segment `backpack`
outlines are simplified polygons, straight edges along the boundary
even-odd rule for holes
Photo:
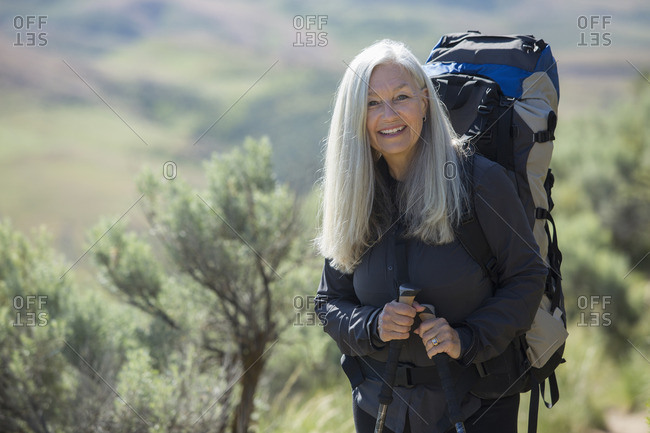
[[[534,433],[536,429],[540,393],[547,407],[551,408],[560,398],[554,370],[563,362],[564,343],[568,335],[560,269],[562,256],[558,246],[555,224],[550,212],[554,206],[551,197],[554,178],[549,168],[557,119],[559,88],[556,64],[549,46],[542,40],[529,35],[491,36],[471,32],[444,35],[433,49],[424,67],[438,91],[441,100],[447,109],[453,127],[470,149],[505,167],[516,188],[527,216],[541,255],[549,269],[543,298],[530,330],[511,344],[519,357],[513,361],[516,371],[510,373],[512,383],[506,386],[518,392],[531,392],[528,432]],[[486,274],[496,283],[495,258],[475,216],[472,212],[456,229],[457,237],[467,251],[481,266]],[[489,362],[477,366],[482,376],[490,376]],[[545,399],[545,383],[548,379],[551,401]],[[505,392],[499,389],[493,398],[499,398]],[[470,157],[469,170],[473,167]]]

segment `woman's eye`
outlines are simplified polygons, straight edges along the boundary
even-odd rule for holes
[[[397,101],[403,101],[409,99],[409,96],[404,94],[400,94],[394,99]]]
[[[380,103],[381,102],[374,100],[370,100],[372,101],[368,101],[368,107],[374,107],[379,105]]]

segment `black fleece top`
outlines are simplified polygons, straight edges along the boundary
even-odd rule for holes
[[[406,239],[406,248],[409,282],[421,289],[416,301],[435,306],[436,315],[444,318],[458,331],[461,338],[462,358],[458,361],[464,365],[486,361],[502,353],[513,339],[527,331],[532,323],[542,297],[547,269],[541,257],[514,185],[503,167],[478,155],[474,157],[473,200],[476,215],[497,261],[498,283],[496,287],[457,239],[445,245],[429,245],[415,239]],[[316,309],[327,333],[335,340],[343,354],[385,361],[389,350],[376,336],[376,319],[383,306],[390,301],[397,299],[395,245],[398,233],[396,225],[367,251],[352,274],[345,274],[334,269],[326,259],[316,301]],[[444,396],[442,390],[434,386],[421,385],[410,388],[396,388],[396,396],[389,408],[386,426],[397,433],[402,431],[407,411],[412,431],[435,431],[433,426],[444,413]],[[418,366],[432,366],[419,335],[412,335],[401,351],[400,362]],[[361,408],[374,416],[377,412],[377,397],[382,381],[368,380],[354,390],[354,397]]]

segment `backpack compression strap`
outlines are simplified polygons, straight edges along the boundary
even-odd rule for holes
[[[534,374],[532,377],[534,383],[531,389],[528,424],[528,433],[537,433],[538,415],[540,395],[545,404],[546,407],[550,409],[559,399],[559,390],[555,373],[554,371],[548,378],[551,398],[551,402],[547,402],[545,396],[545,382],[543,379],[540,383]]]

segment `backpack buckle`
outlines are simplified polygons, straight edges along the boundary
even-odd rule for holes
[[[412,381],[411,368],[404,366],[398,366],[395,377],[395,386],[398,386],[408,388],[413,388],[414,386]]]
[[[540,143],[544,143],[550,141],[555,140],[555,136],[552,132],[548,130],[543,130],[545,131],[539,131],[533,134],[534,143],[535,142]]]

